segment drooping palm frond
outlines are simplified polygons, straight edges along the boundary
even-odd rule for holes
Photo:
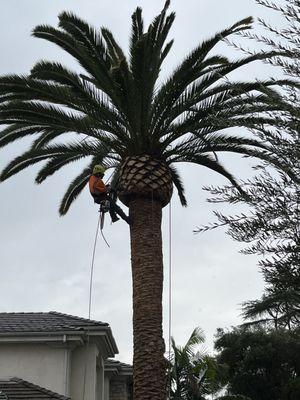
[[[295,86],[295,82],[286,79],[245,82],[230,82],[226,75],[257,60],[263,60],[278,55],[275,51],[250,55],[234,61],[217,54],[211,55],[211,51],[223,39],[251,27],[252,18],[246,18],[199,44],[183,61],[165,82],[159,85],[158,80],[163,61],[171,49],[173,41],[167,39],[175,17],[175,12],[168,13],[170,2],[166,1],[164,8],[154,19],[149,27],[145,28],[140,7],[133,13],[129,58],[108,28],[95,29],[73,13],[61,12],[57,29],[43,24],[34,29],[33,36],[49,41],[66,51],[79,63],[83,71],[79,74],[56,62],[40,61],[32,69],[30,75],[11,75],[0,77],[0,124],[6,125],[0,133],[0,148],[26,136],[34,138],[30,149],[12,161],[1,173],[0,180],[5,180],[27,167],[41,161],[46,162],[35,179],[39,184],[68,164],[89,156],[116,168],[116,177],[120,163],[127,157],[146,154],[167,163],[182,205],[186,205],[183,185],[173,162],[191,162],[208,168],[224,176],[241,190],[233,175],[219,163],[218,156],[219,152],[231,152],[263,159],[280,168],[281,162],[261,138],[227,134],[227,129],[233,127],[255,128],[281,125],[283,119],[268,115],[271,111],[282,112],[287,110],[276,88],[283,86]],[[83,188],[90,166],[71,183],[59,211],[64,214]],[[74,135],[79,139],[75,144]]]
[[[75,200],[82,191],[88,182],[89,178],[91,174],[92,168],[93,163],[89,163],[91,164],[81,172],[70,184],[62,200],[60,205],[59,210],[60,215],[65,215],[69,209],[74,200]]]
[[[187,206],[187,202],[184,191],[184,187],[181,179],[178,172],[173,165],[169,165],[170,170],[174,186],[176,187],[180,201],[182,206]]]

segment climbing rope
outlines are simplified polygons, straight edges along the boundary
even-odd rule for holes
[[[102,231],[102,229],[100,229],[101,220],[102,216],[100,212],[99,213],[99,217],[97,222],[97,226],[95,236],[93,248],[91,264],[90,269],[89,295],[88,310],[88,317],[89,321],[91,319],[92,297],[93,280],[94,272],[94,265],[96,250],[98,239],[99,229],[100,231],[105,243],[106,243],[108,247],[110,247]],[[87,349],[86,354],[86,358],[84,370],[83,384],[83,388],[82,399],[85,400],[86,384],[87,366],[88,358],[89,335],[89,326],[86,333],[87,335],[87,340],[86,345]]]
[[[170,200],[169,207],[169,220],[168,233],[169,245],[168,264],[169,262],[168,269],[168,276],[169,280],[168,285],[168,301],[169,305],[168,310],[168,353],[169,363],[171,363],[171,352],[172,330],[172,211],[171,202]],[[170,400],[171,396],[171,364],[170,367],[168,387],[168,397]]]
[[[91,317],[92,295],[93,280],[94,270],[94,264],[96,249],[99,230],[100,226],[101,219],[101,215],[99,212],[99,217],[97,223],[97,227],[95,236],[91,262],[90,271],[89,295],[88,312],[88,318],[90,321]],[[87,336],[86,349],[85,364],[84,371],[83,384],[82,399],[85,400],[86,384],[87,367],[88,357],[89,335],[89,327],[86,334]]]
[[[92,318],[91,317],[91,313],[92,297],[93,276],[94,272],[94,264],[96,249],[98,236],[100,225],[101,218],[101,214],[99,212],[99,217],[98,219],[96,232],[95,236],[93,249],[92,256],[90,272],[90,276],[89,293],[89,298],[88,315],[88,319]]]

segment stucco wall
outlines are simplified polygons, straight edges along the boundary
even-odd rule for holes
[[[108,377],[104,375],[104,361],[95,343],[89,343],[89,346],[77,344],[77,346],[68,343],[54,344],[49,345],[45,343],[41,344],[31,344],[33,343],[17,344],[0,344],[0,379],[6,379],[17,377],[23,379],[63,395],[69,396],[73,400],[110,400],[110,386]],[[124,389],[117,385],[114,391],[114,397],[118,389],[122,393]],[[123,395],[122,400],[126,400]]]
[[[51,347],[45,344],[0,344],[0,377],[3,379],[14,377],[21,378],[61,394],[65,394],[65,376],[66,350],[63,348]]]
[[[109,400],[109,392],[110,382],[110,378],[107,376],[105,376],[104,379],[104,400]]]
[[[70,395],[73,400],[96,400],[97,382],[97,377],[96,368],[98,351],[95,344],[90,344],[89,347],[85,346],[75,348],[72,353],[71,367],[70,388]],[[84,397],[83,395],[84,391],[85,393]]]

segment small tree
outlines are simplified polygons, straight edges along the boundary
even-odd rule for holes
[[[214,197],[208,201],[216,203],[224,202],[248,204],[250,211],[239,215],[229,216],[216,212],[218,222],[199,229],[201,231],[226,225],[228,229],[227,233],[235,240],[250,244],[242,253],[247,254],[256,254],[263,257],[259,263],[266,283],[265,292],[260,300],[249,301],[244,303],[243,310],[244,317],[256,324],[273,322],[275,328],[284,327],[291,329],[299,324],[300,318],[300,201],[300,188],[299,184],[284,174],[270,174],[266,164],[257,167],[261,172],[259,176],[243,182],[243,190],[248,194],[248,199],[241,195],[231,186],[206,188]],[[277,51],[281,51],[286,57],[278,57],[267,62],[282,68],[283,72],[293,78],[300,78],[300,56],[299,47],[300,19],[300,3],[296,0],[285,1],[280,5],[263,0],[257,0],[257,3],[280,12],[289,25],[283,29],[279,30],[260,19],[260,22],[271,35],[259,36],[249,33],[243,35],[249,38],[254,39]],[[254,133],[264,140],[269,142],[277,155],[285,164],[287,168],[292,168],[298,177],[300,173],[300,159],[299,108],[295,107],[299,102],[299,90],[295,87],[286,90],[285,95],[287,108],[280,128],[268,130],[264,127],[256,129]],[[272,102],[276,103],[278,99],[274,97]]]
[[[266,285],[265,292],[261,299],[244,303],[243,310],[244,317],[258,323],[274,323],[275,328],[284,327],[291,328],[298,325],[300,320],[300,295],[299,291],[300,283],[300,232],[299,228],[300,212],[299,186],[284,176],[276,180],[264,169],[260,176],[243,183],[243,188],[252,200],[245,201],[232,187],[214,188],[208,188],[214,196],[210,201],[215,202],[237,202],[250,204],[250,211],[229,217],[216,211],[218,222],[199,229],[206,230],[226,225],[228,228],[227,232],[234,240],[250,244],[241,252],[245,254],[256,254],[263,257],[259,263]]]
[[[196,328],[192,333],[186,344],[182,347],[177,345],[172,338],[172,351],[173,353],[170,364],[170,398],[173,400],[206,400],[206,395],[215,393],[221,389],[222,385],[222,378],[225,372],[223,367],[217,364],[216,360],[204,352],[195,351],[196,347],[204,342],[204,335],[200,329]]]

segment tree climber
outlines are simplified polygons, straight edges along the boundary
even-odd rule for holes
[[[95,203],[99,204],[101,211],[105,212],[109,211],[111,218],[113,223],[119,220],[117,214],[124,220],[129,224],[129,218],[123,211],[116,203],[117,198],[115,192],[110,185],[106,185],[103,180],[104,174],[106,170],[102,165],[95,165],[93,169],[93,173],[89,179],[89,186],[90,192],[93,198]]]

